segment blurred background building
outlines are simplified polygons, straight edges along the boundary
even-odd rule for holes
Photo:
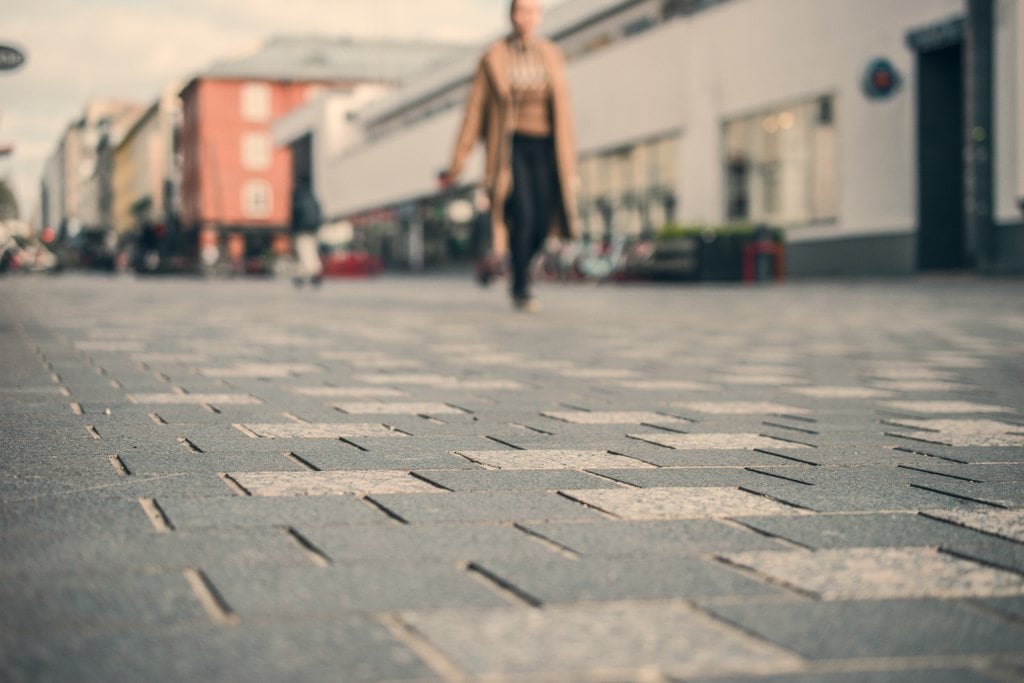
[[[568,0],[550,7],[542,28],[568,56],[579,152],[579,211],[588,241],[638,242],[689,231],[713,238],[739,226],[771,226],[784,234],[786,270],[791,275],[904,274],[936,269],[1024,271],[1024,3],[1012,0]],[[108,259],[111,250],[131,245],[137,268],[197,268],[264,271],[269,260],[288,251],[291,195],[300,186],[312,187],[328,225],[322,233],[333,248],[369,254],[393,267],[422,268],[468,259],[473,210],[469,200],[482,175],[482,149],[471,161],[458,188],[441,193],[436,176],[448,163],[471,78],[483,47],[412,41],[362,40],[297,35],[273,38],[250,56],[215,63],[149,104],[95,101],[66,129],[43,171],[40,221],[62,240],[88,244],[86,261]]]
[[[568,54],[580,156],[580,213],[589,236],[613,233],[629,238],[658,234],[670,226],[720,227],[737,224],[765,224],[785,230],[788,272],[797,275],[911,273],[919,270],[973,267],[995,271],[1024,269],[1024,85],[1024,5],[1012,0],[570,0],[548,11],[543,29]],[[438,194],[435,175],[448,161],[478,53],[425,74],[348,116],[357,120],[359,134],[340,150],[325,146],[312,170],[326,216],[351,224],[357,242],[395,262],[443,262],[469,233],[465,210],[452,212],[452,196]],[[482,175],[479,156],[465,176],[465,196]],[[314,130],[292,127],[280,133],[284,144]]]

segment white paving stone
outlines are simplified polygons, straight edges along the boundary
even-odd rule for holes
[[[544,411],[542,415],[555,419],[574,424],[593,425],[616,424],[630,424],[634,425],[647,424],[677,424],[686,423],[686,420],[649,411]]]
[[[788,584],[828,600],[917,598],[928,597],[958,598],[1024,594],[1024,577],[938,552],[932,548],[850,548],[845,549],[806,551],[756,551],[725,555],[730,562],[750,568],[776,581]]]
[[[969,386],[955,382],[936,380],[879,380],[872,383],[879,389],[902,392],[941,392],[960,391],[971,388]]]
[[[684,604],[664,601],[656,603],[630,603],[610,602],[568,605],[545,605],[542,610],[507,608],[485,610],[457,609],[401,613],[401,620],[413,627],[475,680],[554,681],[655,681],[698,677],[705,675],[775,674],[799,670],[803,663],[799,657]]]
[[[395,403],[364,402],[360,403],[341,403],[335,404],[336,408],[346,413],[365,415],[377,414],[386,415],[428,415],[451,414],[467,414],[464,410],[447,404],[436,402],[407,402]]]
[[[683,450],[748,450],[760,448],[808,448],[808,446],[753,433],[696,433],[680,434],[665,432],[650,432],[652,433],[629,434],[630,437],[672,448]]]
[[[888,401],[881,403],[883,407],[893,410],[920,413],[950,414],[965,413],[1013,413],[1013,409],[1002,406],[965,401],[945,401],[941,400],[929,401]]]
[[[574,469],[597,468],[614,469],[637,468],[653,468],[653,465],[631,458],[602,451],[546,449],[548,450],[505,450],[483,451],[456,451],[459,455],[489,467],[506,470],[559,469]]]
[[[803,384],[804,380],[788,375],[778,374],[750,373],[748,374],[724,374],[717,377],[719,381],[729,384],[745,385],[782,386]]]
[[[801,510],[733,487],[657,487],[640,489],[588,489],[562,491],[564,495],[624,519],[633,520],[658,519],[691,519],[767,515],[793,515],[802,514]]]
[[[378,387],[300,387],[290,390],[295,394],[304,396],[330,398],[399,398],[408,396],[408,392],[392,388]]]
[[[692,391],[710,391],[719,388],[714,385],[705,383],[681,380],[626,380],[617,383],[620,387],[639,390],[652,390],[681,391],[685,392]]]
[[[914,439],[953,446],[1002,447],[1024,447],[1024,427],[992,420],[926,419],[928,420],[900,420],[896,423],[900,426],[922,430],[904,434],[894,433]]]
[[[768,402],[754,402],[728,401],[726,402],[674,402],[671,406],[703,413],[719,415],[760,414],[776,415],[780,414],[803,415],[813,412],[807,409],[783,404]]]
[[[623,379],[635,377],[637,373],[627,369],[603,368],[566,368],[558,371],[562,376],[571,378],[588,379]]]
[[[444,493],[441,489],[412,476],[407,472],[401,472],[381,470],[365,471],[344,470],[340,471],[301,472],[233,472],[228,475],[253,495],[265,497],[339,495],[352,494],[428,493]]]
[[[138,394],[129,394],[128,399],[134,403],[149,404],[161,404],[172,405],[176,404],[187,405],[202,405],[206,404],[217,405],[255,405],[264,403],[259,398],[246,394],[190,394],[168,393],[142,393]]]
[[[321,368],[315,365],[299,363],[243,363],[224,367],[200,368],[200,374],[208,377],[219,378],[228,378],[232,377],[245,378],[283,378],[321,372]]]
[[[931,517],[940,518],[964,526],[1018,541],[1024,543],[1024,510],[1003,510],[981,511],[953,510],[934,510],[927,513]]]
[[[132,360],[143,363],[200,363],[209,362],[210,359],[208,355],[195,353],[135,353],[131,355]]]
[[[789,391],[806,396],[822,399],[863,399],[882,398],[891,396],[891,392],[879,389],[860,386],[832,386],[818,385],[820,386],[798,387],[790,388]]]
[[[91,341],[79,341],[74,344],[77,349],[82,351],[119,352],[139,352],[145,350],[145,343],[135,340],[93,340]]]
[[[249,433],[262,438],[291,438],[332,439],[358,437],[401,437],[405,435],[380,424],[318,423],[265,423],[263,424],[239,424],[235,426],[245,433]]]

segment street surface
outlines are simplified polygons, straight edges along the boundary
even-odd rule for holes
[[[955,277],[768,285],[541,285],[542,313],[514,313],[501,286],[483,291],[465,277],[388,277],[295,290],[287,281],[65,276],[0,279],[0,427],[0,681],[620,681],[955,682],[1024,681],[1024,281]]]

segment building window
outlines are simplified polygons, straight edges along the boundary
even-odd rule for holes
[[[251,171],[261,171],[270,168],[272,160],[272,146],[269,134],[262,132],[247,132],[242,135],[241,146],[241,161],[243,169]]]
[[[251,82],[242,85],[240,106],[242,119],[249,122],[265,122],[271,119],[271,89],[268,83]]]
[[[265,218],[269,216],[272,210],[272,187],[268,181],[261,179],[253,179],[246,182],[242,189],[242,212],[248,218]]]
[[[731,222],[767,223],[779,226],[795,226],[836,220],[838,212],[838,150],[833,98],[829,96],[728,121],[724,126],[726,197],[726,215]]]

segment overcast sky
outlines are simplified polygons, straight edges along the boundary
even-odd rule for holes
[[[15,45],[27,53],[27,61],[18,71],[0,72],[0,143],[14,143],[15,153],[0,162],[0,177],[7,177],[17,192],[23,217],[28,217],[38,203],[38,187],[43,161],[52,153],[65,126],[81,113],[89,98],[118,98],[150,104],[165,86],[198,71],[218,59],[252,52],[271,34],[290,33],[436,39],[471,43],[484,41],[507,26],[507,0],[0,0],[4,6],[0,32],[0,44]],[[548,0],[546,6],[558,5],[558,0]]]

